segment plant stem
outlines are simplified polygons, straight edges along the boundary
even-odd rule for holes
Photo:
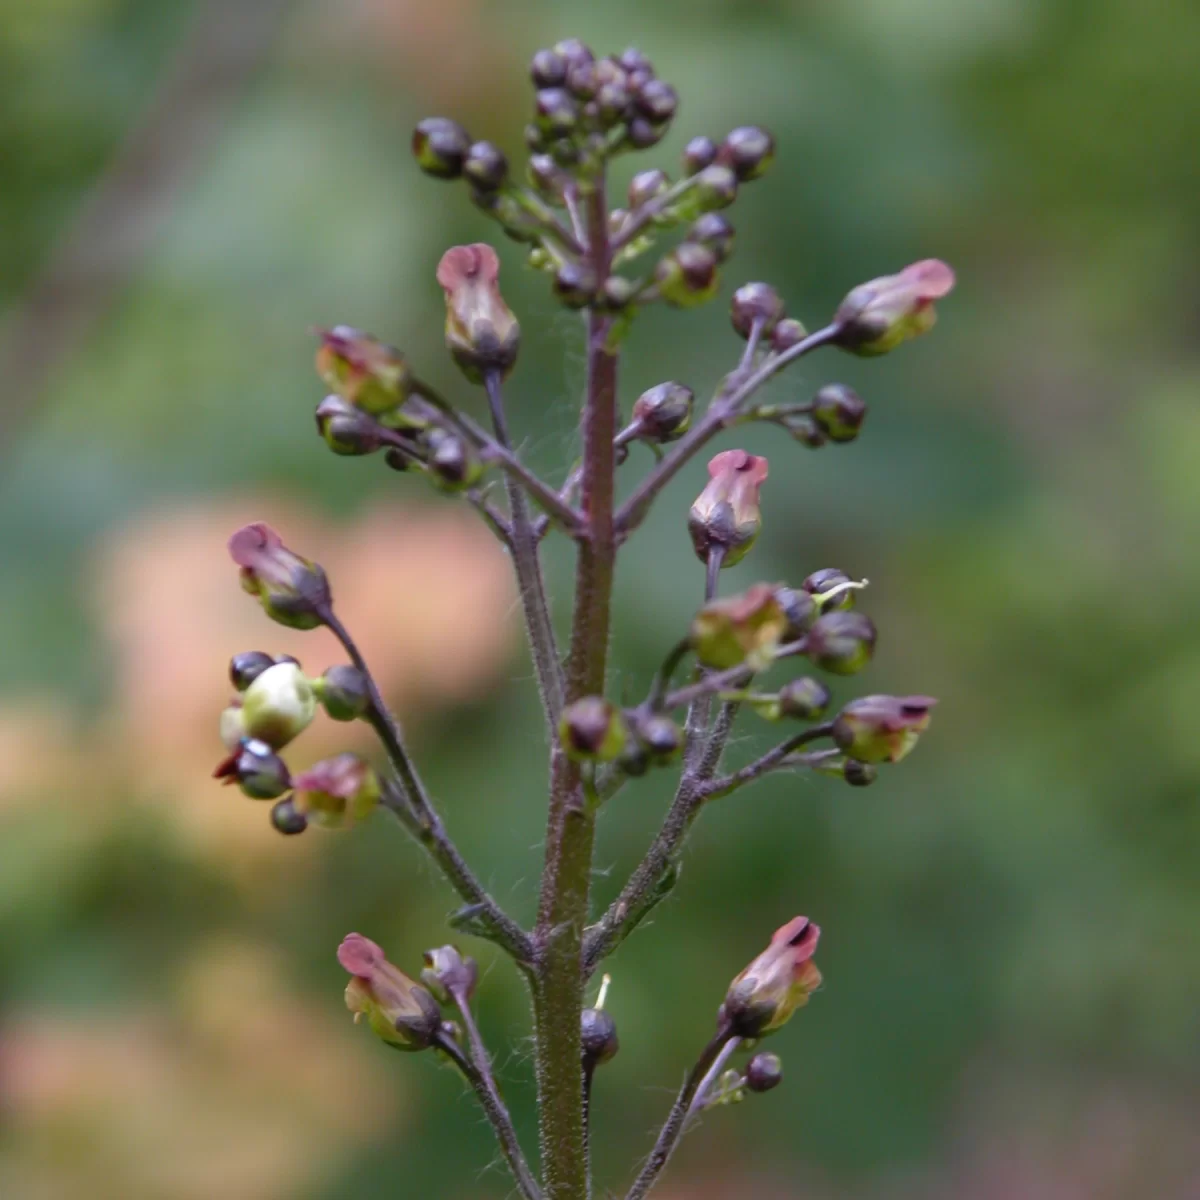
[[[712,1088],[724,1070],[729,1060],[741,1045],[741,1037],[732,1037],[723,1047],[697,1089],[687,1114],[688,1123],[703,1110],[710,1096]]]
[[[499,1142],[502,1152],[522,1195],[527,1200],[543,1200],[543,1194],[529,1167],[519,1143],[509,1113],[496,1087],[486,1052],[465,999],[454,998],[463,1017],[471,1047],[471,1056],[467,1056],[453,1038],[443,1033],[438,1035],[434,1045],[451,1059],[475,1092]]]
[[[733,1035],[726,1026],[722,1026],[702,1053],[683,1084],[650,1156],[627,1195],[625,1200],[642,1200],[653,1188],[682,1135],[693,1100],[711,1068]]]
[[[710,799],[726,795],[774,770],[787,765],[787,758],[803,745],[830,735],[833,727],[829,722],[802,731],[789,738],[744,767],[730,775],[714,781],[703,789],[704,799]]]
[[[556,744],[552,752],[552,776],[542,888],[535,936],[538,954],[534,996],[537,1070],[543,1174],[549,1200],[585,1200],[590,1192],[582,1104],[580,1017],[583,1004],[582,938],[588,914],[595,816],[587,809],[578,769]],[[583,418],[582,507],[588,527],[579,542],[573,622],[566,681],[567,702],[604,691],[616,546],[614,513],[617,356],[608,349],[609,316],[589,310],[587,330],[588,388]],[[602,288],[611,267],[607,205],[602,181],[585,197],[589,259]]]
[[[520,966],[528,967],[533,958],[533,945],[528,935],[504,912],[479,881],[449,836],[405,747],[399,723],[387,708],[375,680],[351,635],[331,609],[320,614],[324,622],[341,644],[366,681],[370,703],[367,718],[382,742],[406,800],[411,818],[405,824],[438,864],[449,882],[466,902],[476,907],[493,940],[508,952]]]
[[[536,539],[523,486],[511,473],[505,476],[510,509],[511,552],[518,583],[528,636],[550,739],[554,738],[563,703],[563,675],[549,610]],[[497,442],[510,452],[512,447],[503,405],[501,378],[497,372],[489,372],[485,380]]]

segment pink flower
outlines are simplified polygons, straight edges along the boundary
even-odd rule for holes
[[[739,450],[728,450],[715,455],[708,464],[710,480],[689,511],[689,530],[697,555],[706,562],[711,550],[720,549],[724,551],[722,566],[727,567],[741,560],[751,547],[761,527],[761,513],[759,507],[759,489],[768,476],[768,459]]]
[[[281,624],[298,629],[312,629],[324,623],[324,616],[332,600],[325,571],[318,565],[297,555],[283,545],[280,535],[267,524],[258,522],[243,527],[233,534],[228,543],[229,554],[240,569],[243,589],[257,597],[268,615]]]
[[[776,931],[768,947],[745,968],[731,984],[721,1011],[734,1033],[743,1038],[757,1038],[774,1031],[787,1022],[796,1009],[805,1005],[810,995],[821,983],[821,973],[812,961],[820,936],[820,928],[806,917],[798,916]]]
[[[834,722],[833,736],[838,745],[850,758],[867,763],[898,762],[910,752],[930,722],[931,710],[937,702],[933,697],[921,695],[898,697],[887,695],[869,695],[849,702]]]
[[[380,1038],[399,1049],[411,1051],[424,1049],[431,1045],[440,1027],[441,1011],[431,993],[390,964],[379,946],[358,933],[349,933],[337,950],[338,962],[353,976],[345,991],[346,1006],[355,1014],[355,1022],[364,1015],[370,1027]]]
[[[388,413],[408,399],[413,385],[412,374],[403,353],[367,333],[345,325],[318,331],[322,341],[316,355],[316,369],[322,380],[339,396],[350,404],[374,415]]]
[[[941,260],[930,259],[914,263],[895,275],[878,278],[854,288],[843,300],[834,317],[839,332],[836,341],[842,348],[864,357],[887,353],[903,342],[926,332],[935,325],[936,317],[933,302],[947,295],[955,285],[954,271]]]
[[[378,776],[370,765],[356,754],[344,753],[333,758],[320,761],[307,770],[293,777],[292,784],[296,792],[295,807],[311,821],[328,828],[346,828],[364,819],[380,800],[381,788]]]
[[[472,382],[481,382],[490,371],[506,376],[515,363],[519,346],[520,329],[515,317],[505,302],[498,287],[499,259],[491,245],[478,243],[450,248],[443,256],[437,270],[437,280],[444,290],[446,302],[445,330],[447,347],[461,369]]]

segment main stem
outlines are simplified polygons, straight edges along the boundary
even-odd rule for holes
[[[582,936],[588,917],[595,818],[586,805],[578,769],[556,744],[552,750],[550,799],[544,871],[535,937],[538,957],[534,991],[537,1072],[543,1178],[547,1200],[588,1200],[589,1184],[583,1106],[580,1024],[583,1003]],[[607,345],[611,319],[594,309],[589,312],[587,330],[587,397],[582,419],[583,445],[581,504],[588,527],[579,542],[573,623],[567,666],[566,702],[604,692],[616,545],[614,513],[617,358]],[[611,265],[607,204],[602,179],[585,199],[589,258],[601,290]]]

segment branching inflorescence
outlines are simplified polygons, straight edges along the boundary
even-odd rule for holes
[[[357,825],[379,806],[389,811],[437,863],[462,902],[449,924],[500,946],[528,979],[533,997],[541,1143],[540,1180],[524,1157],[472,1014],[476,968],[451,945],[428,952],[419,983],[388,962],[379,946],[354,932],[337,953],[351,977],[345,1001],[387,1043],[401,1050],[432,1050],[456,1066],[481,1103],[522,1196],[585,1200],[591,1189],[587,1128],[593,1072],[618,1050],[616,1027],[602,1001],[585,1006],[587,980],[673,887],[685,836],[705,805],[776,771],[806,769],[870,785],[879,766],[903,759],[929,723],[932,698],[866,695],[829,716],[830,692],[810,673],[765,690],[767,672],[794,659],[833,675],[853,675],[873,657],[876,628],[855,606],[864,583],[833,569],[816,571],[798,587],[761,582],[734,596],[719,595],[720,571],[745,557],[759,532],[767,459],[730,448],[709,461],[709,481],[686,515],[687,528],[703,569],[703,603],[638,705],[622,708],[604,697],[615,557],[680,468],[723,433],[747,422],[773,422],[807,447],[852,441],[867,409],[851,388],[830,383],[805,402],[766,403],[759,391],[791,363],[827,346],[867,357],[887,352],[934,325],[934,302],[951,291],[953,272],[931,259],[852,289],[827,324],[809,333],[767,283],[747,283],[734,292],[731,316],[743,351],[701,412],[691,388],[672,380],[647,390],[618,418],[617,371],[622,341],[640,309],[657,302],[684,309],[712,299],[735,236],[723,210],[773,162],[774,139],[755,126],[689,142],[677,183],[655,168],[633,177],[626,207],[609,210],[605,172],[614,158],[658,143],[676,115],[676,94],[637,50],[601,60],[576,40],[537,52],[531,65],[536,97],[525,186],[513,180],[505,154],[446,118],[421,121],[412,138],[416,161],[431,176],[465,180],[471,199],[549,275],[557,298],[583,315],[588,363],[579,461],[558,485],[539,478],[515,451],[505,412],[503,388],[518,359],[520,326],[498,290],[498,254],[485,243],[449,249],[436,270],[446,301],[446,346],[469,383],[484,389],[490,421],[482,425],[419,378],[404,353],[347,326],[322,332],[316,369],[331,392],[316,410],[318,430],[332,451],[355,457],[381,452],[388,466],[465,497],[504,545],[514,568],[547,726],[549,795],[545,858],[536,921],[528,930],[500,907],[456,848],[359,649],[339,619],[324,570],[290,550],[266,524],[247,525],[229,541],[243,584],[275,621],[297,628],[330,628],[350,660],[310,679],[297,662],[250,651],[230,664],[236,696],[221,718],[228,755],[215,772],[253,798],[273,800],[272,822],[284,834]],[[626,1198],[646,1196],[696,1113],[775,1087],[783,1077],[777,1056],[757,1052],[742,1070],[728,1066],[734,1054],[780,1027],[818,986],[816,924],[799,916],[783,925],[727,990],[713,1037],[697,1058]],[[659,833],[611,906],[593,921],[590,904],[593,832],[599,811],[629,780],[668,766],[679,771],[678,786]],[[336,720],[366,720],[380,737],[386,766],[346,753],[293,776],[279,753],[312,721],[319,706]],[[540,561],[541,541],[555,530],[576,544],[576,584],[569,644],[556,642]],[[758,719],[798,725],[779,745],[739,769],[725,770],[722,752],[736,720],[746,709]],[[635,443],[654,451],[655,465],[618,503],[615,473]],[[684,237],[649,268],[640,267],[663,235],[680,228]],[[502,477],[507,504],[499,508],[489,492],[489,475]]]

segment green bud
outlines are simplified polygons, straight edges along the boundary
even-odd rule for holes
[[[713,251],[703,246],[685,241],[659,262],[654,276],[663,300],[674,307],[691,308],[707,302],[716,296],[718,285],[717,260]]]
[[[716,160],[718,152],[718,146],[711,138],[702,135],[693,138],[688,142],[684,150],[683,161],[684,173],[689,177],[712,165]]]
[[[735,129],[728,134],[718,153],[718,161],[732,168],[740,181],[748,181],[760,178],[770,167],[774,159],[775,144],[771,133],[759,127],[747,126]]]
[[[470,148],[463,165],[463,173],[473,185],[485,191],[493,191],[504,185],[508,176],[508,164],[506,156],[497,146],[488,141],[481,141],[473,144]]]
[[[237,654],[230,660],[229,671],[230,680],[237,691],[242,692],[261,674],[275,664],[275,658],[263,652],[251,651]]]
[[[804,720],[817,720],[823,716],[830,702],[831,696],[828,688],[815,678],[805,676],[791,681],[783,686],[779,693],[780,712],[782,716]]]
[[[321,342],[316,354],[317,374],[335,393],[348,403],[374,416],[391,411],[409,398],[413,380],[411,370],[402,352],[371,335],[349,326],[341,325],[320,332]]]
[[[875,647],[876,631],[872,622],[863,614],[851,611],[836,611],[821,615],[807,635],[805,653],[815,665],[829,672],[841,675],[850,675],[858,672],[870,661]]]
[[[365,412],[336,395],[328,395],[315,411],[317,430],[331,450],[342,456],[358,456],[370,454],[378,450],[381,444],[380,431],[377,422]]]
[[[929,724],[932,707],[936,704],[934,698],[922,695],[898,697],[886,695],[870,695],[848,702],[833,724],[833,738],[840,749],[850,758],[866,764],[895,763],[907,756]]]
[[[640,426],[639,436],[645,440],[660,443],[672,442],[682,436],[690,427],[694,401],[694,392],[684,385],[673,381],[658,384],[642,393],[634,403],[631,416]]]
[[[371,706],[370,693],[366,677],[358,668],[348,664],[341,664],[328,668],[320,679],[313,681],[314,692],[329,716],[336,721],[351,721],[363,716]]]
[[[306,729],[316,714],[316,698],[311,684],[298,665],[289,662],[276,664],[256,677],[242,696],[241,717],[245,737],[262,741],[273,750],[282,749]]]
[[[867,406],[853,389],[844,384],[830,384],[821,388],[814,397],[812,417],[832,441],[841,443],[853,441],[857,437],[867,412]]]
[[[735,291],[731,304],[731,319],[735,332],[747,339],[755,325],[759,325],[763,333],[769,333],[785,314],[784,303],[778,292],[767,283],[755,282],[744,285]]]
[[[736,596],[712,600],[699,611],[693,620],[690,631],[690,644],[703,666],[721,670],[744,664],[754,670],[760,670],[769,665],[786,629],[786,621],[770,584],[757,584]]]
[[[620,755],[627,741],[627,729],[623,716],[616,708],[600,697],[591,696],[580,699],[563,711],[559,729],[560,739],[568,755],[576,761],[613,761]]]
[[[471,144],[471,139],[463,127],[450,119],[437,117],[423,119],[416,127],[412,136],[412,152],[420,168],[428,174],[441,179],[455,179],[461,175],[464,162]]]
[[[271,814],[271,824],[279,833],[289,836],[293,836],[302,833],[307,829],[308,821],[304,814],[295,807],[294,797],[289,796],[281,800],[272,807]]]

